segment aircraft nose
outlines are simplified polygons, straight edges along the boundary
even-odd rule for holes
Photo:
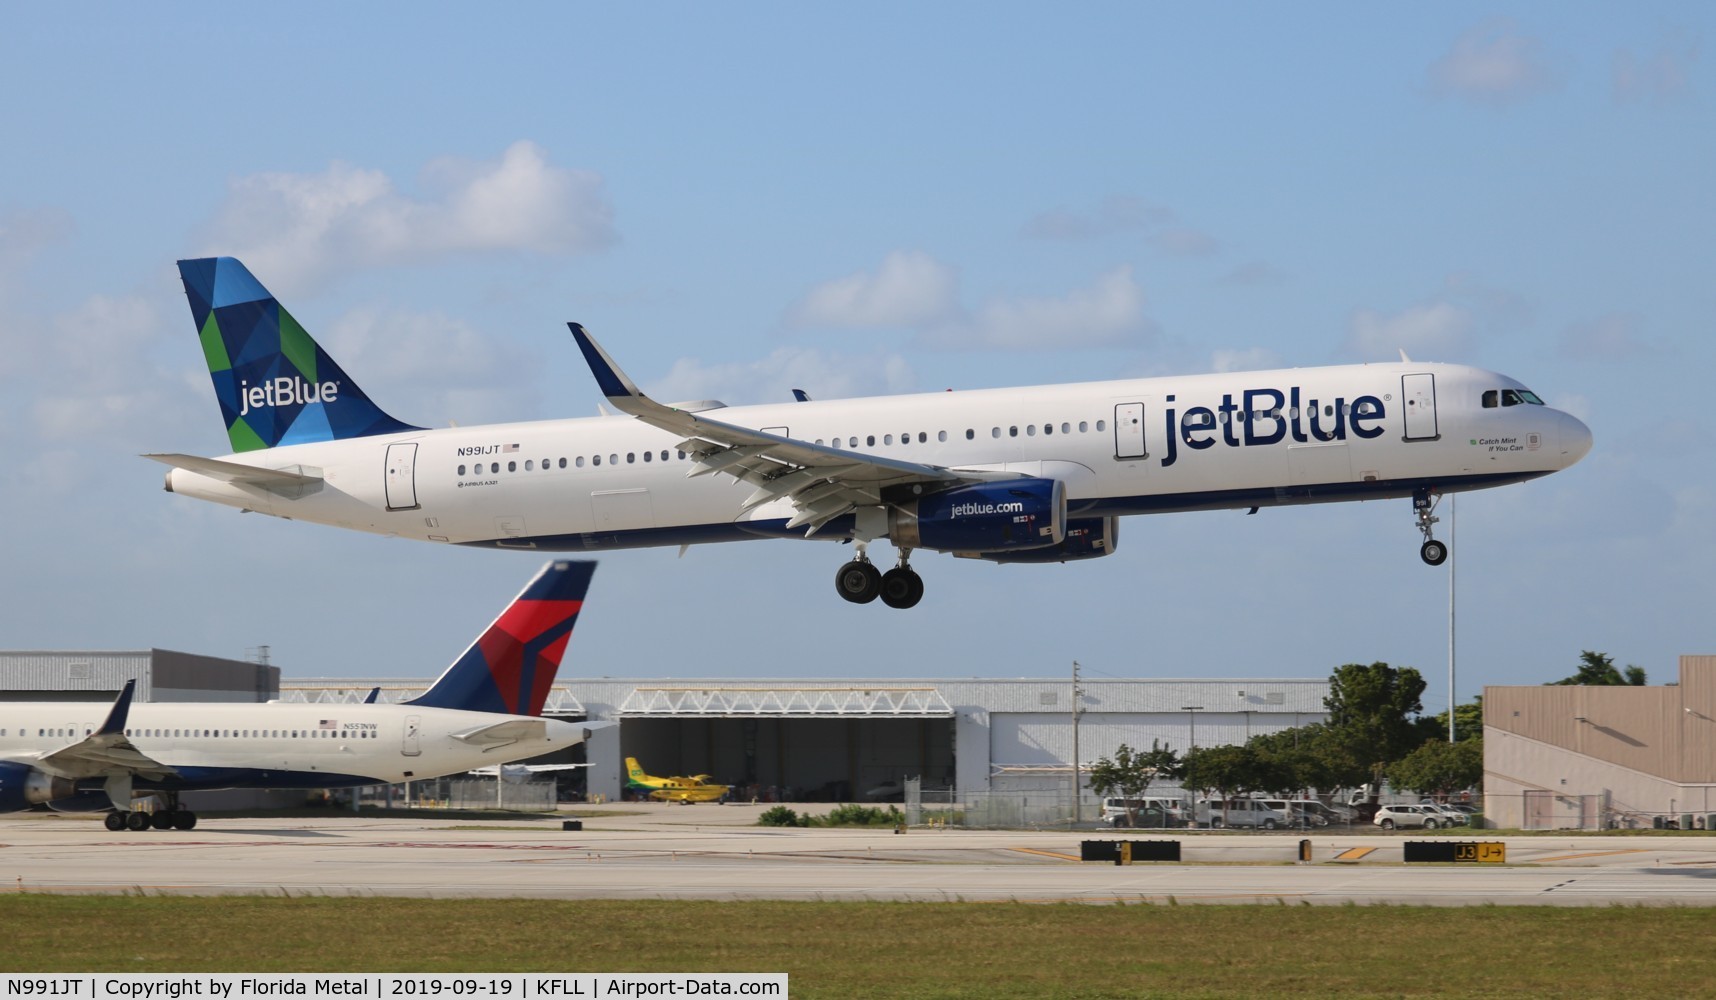
[[[1558,432],[1565,467],[1573,465],[1582,459],[1591,449],[1593,442],[1591,431],[1582,421],[1568,413],[1560,412]]]

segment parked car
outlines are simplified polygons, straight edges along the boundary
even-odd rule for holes
[[[1179,798],[1165,797],[1148,797],[1129,800],[1119,797],[1107,797],[1102,800],[1102,821],[1110,826],[1117,827],[1129,826],[1159,828],[1172,828],[1185,826],[1184,803]],[[1129,803],[1133,816],[1129,821],[1128,812]]]
[[[1401,805],[1386,805],[1379,808],[1373,821],[1378,826],[1386,830],[1398,828],[1414,828],[1435,829],[1449,825],[1448,819],[1432,807],[1417,805],[1403,804]]]
[[[1288,815],[1269,807],[1263,800],[1243,799],[1215,800],[1205,799],[1198,802],[1196,808],[1196,819],[1201,826],[1206,824],[1212,828],[1258,828],[1270,830],[1288,826],[1291,821]]]
[[[1261,799],[1269,807],[1289,817],[1290,825],[1301,828],[1324,827],[1338,820],[1321,802],[1311,799]]]
[[[1427,810],[1441,814],[1447,821],[1445,825],[1466,825],[1469,820],[1469,815],[1448,804],[1431,801],[1422,801],[1418,804]]]

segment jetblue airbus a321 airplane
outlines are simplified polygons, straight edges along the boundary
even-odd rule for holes
[[[1505,375],[1466,366],[1402,362],[729,407],[714,401],[662,404],[646,397],[578,323],[570,328],[615,416],[441,429],[408,426],[380,410],[238,261],[213,257],[178,264],[233,451],[217,458],[162,453],[168,491],[278,516],[450,544],[571,551],[789,537],[852,542],[856,555],[836,573],[837,591],[848,601],[911,608],[924,590],[908,559],[919,548],[1000,563],[1061,562],[1109,555],[1123,515],[1394,498],[1412,499],[1425,563],[1440,565],[1448,551],[1433,535],[1435,503],[1446,493],[1519,483],[1569,467],[1592,446],[1588,427]],[[866,547],[879,538],[893,542],[900,561],[885,574],[872,565]]]
[[[558,561],[547,565],[423,695],[401,704],[306,704],[132,703],[135,681],[128,681],[114,703],[0,703],[0,812],[23,810],[38,804],[73,811],[113,808],[105,820],[110,830],[189,829],[196,825],[196,814],[179,806],[180,792],[216,788],[326,788],[374,785],[428,778],[526,759],[584,742],[587,726],[540,717],[587,592],[595,562]],[[134,795],[162,794],[167,807],[151,814],[131,810]]]

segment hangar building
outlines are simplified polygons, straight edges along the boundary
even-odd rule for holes
[[[1497,827],[1532,829],[1588,829],[1653,826],[1667,821],[1683,828],[1716,829],[1716,668],[1716,655],[1685,655],[1680,658],[1680,683],[1663,686],[1572,686],[1486,687],[1483,696],[1485,818]]]
[[[138,681],[135,696],[138,701],[175,702],[266,702],[279,696],[280,670],[267,664],[156,649],[132,651],[0,651],[0,701],[114,701],[128,679]]]
[[[920,776],[926,789],[956,788],[959,793],[1056,791],[1068,787],[1073,754],[1071,679],[968,679],[807,681],[778,679],[626,680],[603,678],[557,684],[544,714],[574,720],[618,723],[597,731],[588,748],[588,792],[614,798],[622,791],[624,757],[634,757],[653,774],[709,774],[717,781],[791,799],[854,800],[887,783]],[[1077,755],[1086,764],[1113,754],[1120,744],[1147,749],[1154,739],[1182,752],[1193,745],[1243,743],[1249,736],[1325,720],[1328,679],[1232,679],[1216,680],[1083,679]],[[391,680],[287,680],[282,699],[333,703],[360,700],[378,685],[386,702],[413,698],[428,682]]]

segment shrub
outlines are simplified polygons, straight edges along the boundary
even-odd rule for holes
[[[777,805],[762,813],[758,819],[758,824],[766,826],[788,827],[805,826],[807,817],[802,818],[792,809],[783,805]]]

